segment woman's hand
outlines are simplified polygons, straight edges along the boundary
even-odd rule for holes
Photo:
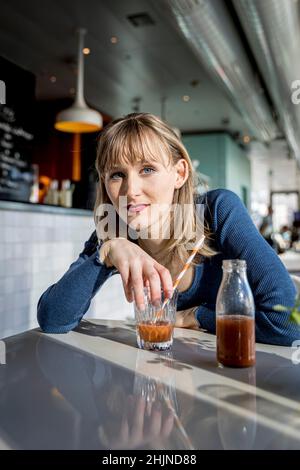
[[[181,311],[177,311],[176,314],[175,327],[193,329],[197,329],[198,331],[200,327],[195,317],[195,313],[198,307],[195,307]]]
[[[170,435],[174,426],[174,415],[172,411],[164,408],[163,404],[158,401],[151,403],[147,403],[145,397],[141,396],[138,397],[130,395],[124,405],[124,410],[122,418],[118,426],[117,432],[110,436],[106,433],[104,428],[100,427],[98,432],[101,442],[110,449],[134,449],[158,441],[161,446],[163,439],[167,439]]]
[[[144,294],[143,290],[144,286],[149,285],[150,289],[151,300],[154,305],[159,305],[161,298],[161,289],[163,289],[166,297],[171,297],[173,285],[171,275],[168,269],[160,264],[137,245],[123,238],[116,238],[105,242],[100,249],[100,253],[101,257],[108,266],[115,266],[118,270],[121,276],[126,297],[129,302],[133,301],[132,289],[133,291],[135,300],[139,309],[144,309]]]

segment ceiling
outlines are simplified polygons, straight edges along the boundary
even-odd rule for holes
[[[0,0],[0,55],[33,72],[37,78],[37,99],[52,99],[71,96],[74,91],[76,76],[75,58],[77,45],[76,28],[83,27],[88,29],[85,44],[92,51],[85,59],[85,97],[91,105],[115,118],[133,111],[136,104],[135,99],[141,98],[139,110],[161,115],[162,107],[162,97],[166,97],[165,119],[184,132],[226,129],[246,135],[249,131],[242,119],[230,103],[226,95],[214,83],[204,70],[199,61],[169,21],[163,9],[163,0],[26,0]],[[126,17],[138,13],[148,13],[155,23],[136,27]],[[117,36],[119,41],[113,45],[110,40],[111,36]],[[191,99],[187,103],[182,100],[182,95],[189,95]],[[224,119],[229,119],[229,124],[221,124]],[[49,79],[53,76],[57,77],[55,83]]]

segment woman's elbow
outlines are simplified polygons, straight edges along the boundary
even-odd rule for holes
[[[45,315],[43,311],[38,310],[37,316],[37,320],[41,330],[45,333],[50,334],[60,334],[67,333],[72,330],[77,326],[78,326],[78,322],[74,322],[70,324],[58,324],[52,321],[54,320],[50,317],[46,315]]]
[[[272,319],[271,318],[272,314],[267,316],[265,313],[264,318],[265,322],[256,322],[256,341],[259,343],[263,343],[282,346],[287,346],[291,347],[295,341],[300,341],[300,327],[294,323],[289,320],[285,314],[284,320],[280,318],[280,321]]]
[[[66,333],[74,329],[78,325],[79,321],[74,321],[75,319],[71,322],[68,321],[67,318],[64,318],[64,315],[59,315],[55,310],[55,308],[51,308],[51,304],[45,299],[43,294],[38,303],[37,310],[37,321],[41,329],[44,333],[53,334],[59,334]]]

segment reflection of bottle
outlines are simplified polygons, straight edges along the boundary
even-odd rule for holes
[[[254,318],[255,310],[253,296],[247,279],[246,270],[246,261],[242,260],[223,260],[223,278],[217,295],[216,308],[217,317],[216,321],[217,339],[217,358],[220,363],[226,366],[239,367],[247,367],[255,364],[255,322]]]
[[[256,399],[255,389],[247,391],[235,387],[222,384],[218,386],[214,393],[218,401],[217,411],[218,425],[218,429],[223,448],[226,450],[249,450],[253,449],[255,443],[257,426]],[[255,367],[248,368],[249,374],[248,380],[249,385],[255,385],[256,375]],[[213,396],[213,391],[210,395]]]

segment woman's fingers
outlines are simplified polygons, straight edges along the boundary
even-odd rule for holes
[[[144,271],[145,275],[149,282],[151,300],[152,304],[158,307],[160,306],[161,296],[161,286],[160,277],[158,273],[151,263],[147,263],[144,267]]]
[[[118,444],[121,445],[127,444],[129,440],[129,425],[127,417],[125,411],[124,414],[122,418],[120,429],[119,440]]]
[[[120,261],[117,267],[122,279],[125,294],[128,302],[135,300],[137,307],[141,310],[145,309],[144,287],[150,287],[151,303],[159,308],[161,300],[161,290],[163,289],[165,297],[171,297],[173,288],[172,279],[169,270],[153,260],[149,256],[149,259],[144,257],[140,258],[139,257],[131,258]]]
[[[144,286],[149,286],[150,290],[151,300],[153,304],[159,306],[161,299],[161,290],[163,289],[165,297],[171,297],[173,288],[171,275],[168,269],[160,264],[148,255],[139,247],[127,240],[119,239],[110,240],[109,258],[114,266],[117,268],[121,275],[124,289],[127,300],[131,302],[134,298],[139,309],[142,310],[145,308],[144,293]]]
[[[121,276],[122,281],[125,294],[126,298],[128,302],[132,302],[133,298],[131,289],[130,278],[129,264],[125,262],[124,262],[119,268],[118,270]]]
[[[142,442],[143,437],[144,423],[145,411],[146,405],[146,401],[144,397],[140,396],[141,397],[137,397],[135,402],[133,416],[131,434],[131,438],[133,442],[134,443],[138,443]]]
[[[162,287],[163,291],[164,291],[165,297],[169,298],[172,296],[173,290],[173,283],[171,275],[168,269],[158,263],[155,263],[155,268],[156,270],[159,274]]]
[[[162,408],[161,403],[157,401],[157,402],[154,403],[152,407],[152,411],[149,426],[149,434],[152,438],[156,437],[160,434],[162,422]]]
[[[131,284],[134,294],[134,298],[137,306],[139,310],[144,310],[145,308],[144,293],[144,287],[142,271],[142,266],[140,262],[141,261],[137,261],[133,263],[132,262],[130,269],[130,280]]]
[[[164,420],[162,424],[161,431],[161,437],[165,438],[169,437],[174,426],[174,413],[170,410],[169,410],[167,415]]]
[[[160,307],[161,297],[161,291],[163,288],[166,297],[172,297],[173,285],[171,275],[168,269],[158,263],[154,263],[150,260],[144,260],[141,264],[135,263],[131,265],[130,278],[129,282],[134,293],[135,300],[139,309],[144,309],[144,291],[143,289],[145,286],[150,288],[151,303],[157,307]]]

